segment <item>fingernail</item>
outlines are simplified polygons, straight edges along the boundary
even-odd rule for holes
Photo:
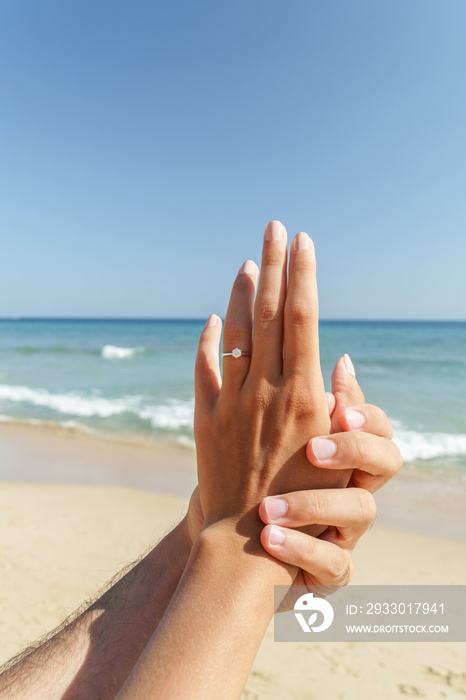
[[[218,316],[214,314],[210,315],[207,321],[205,328],[216,326],[218,322]]]
[[[273,521],[278,519],[282,517],[287,513],[288,509],[288,503],[284,500],[279,498],[269,497],[265,499],[265,508],[268,518]]]
[[[312,447],[314,454],[319,461],[324,461],[333,457],[337,450],[337,446],[335,442],[326,438],[312,438]]]
[[[241,267],[239,270],[238,274],[245,274],[256,275],[258,270],[256,263],[251,260],[247,260]]]
[[[282,544],[285,538],[285,536],[282,529],[274,525],[269,529],[269,545],[274,546]]]
[[[299,232],[296,236],[294,240],[294,250],[297,251],[307,250],[310,248],[311,240],[308,235],[304,232]]]
[[[265,240],[270,241],[278,241],[284,239],[284,228],[282,224],[278,221],[271,221],[266,228],[265,233]]]
[[[366,417],[361,413],[351,408],[345,410],[345,414],[348,423],[351,429],[356,429],[360,428],[364,425],[366,421]]]
[[[344,354],[344,360],[346,368],[349,374],[355,377],[355,370],[352,362],[351,359],[348,354]]]

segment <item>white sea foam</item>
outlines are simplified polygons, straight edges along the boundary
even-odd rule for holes
[[[43,407],[54,410],[58,413],[78,417],[97,417],[106,418],[124,413],[130,413],[145,421],[149,421],[151,426],[155,428],[176,430],[186,428],[191,428],[193,422],[194,408],[194,399],[184,401],[178,400],[169,400],[162,404],[156,405],[147,405],[147,399],[140,396],[132,396],[112,399],[95,396],[84,396],[76,394],[53,394],[43,389],[32,389],[28,387],[9,385],[0,385],[0,402],[20,403]]]
[[[106,359],[121,359],[133,356],[133,355],[144,352],[145,348],[143,347],[130,348],[126,348],[110,345],[106,345],[102,347],[101,355]]]
[[[134,411],[137,403],[137,397],[132,397],[121,399],[108,399],[100,397],[85,397],[75,394],[54,394],[42,389],[32,389],[24,386],[0,385],[0,400],[16,403],[27,403],[37,406],[43,406],[64,414],[86,417],[96,416],[107,417],[127,411]]]
[[[186,432],[191,433],[194,411],[194,399],[184,400],[166,400],[162,403],[148,403],[147,397],[139,396],[130,396],[114,398],[107,398],[96,395],[86,395],[75,393],[52,393],[44,389],[34,389],[22,386],[0,384],[0,397],[1,407],[0,421],[4,422],[16,419],[10,417],[8,406],[16,404],[24,404],[49,409],[66,417],[65,421],[75,418],[107,418],[126,413],[132,415],[137,419],[148,422],[153,429]],[[419,432],[406,429],[398,420],[391,420],[395,427],[395,441],[401,451],[406,462],[453,456],[466,456],[466,434],[453,434],[437,432]]]
[[[407,430],[402,428],[396,428],[394,440],[400,449],[406,463],[417,459],[424,460],[441,457],[466,455],[466,434],[453,434],[434,432],[430,433],[426,432],[425,433]]]
[[[192,426],[194,414],[194,399],[188,401],[172,400],[162,405],[146,407],[139,411],[139,416],[144,419],[149,420],[153,428],[180,429]]]

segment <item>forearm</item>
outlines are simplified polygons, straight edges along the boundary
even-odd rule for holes
[[[270,558],[261,547],[258,536],[255,545],[226,528],[213,526],[206,529],[196,541],[181,581],[164,617],[119,695],[117,700],[141,700],[172,697],[205,700],[229,700],[240,697],[258,649],[274,611],[274,584],[290,584],[296,570]]]
[[[68,700],[85,700],[113,698],[126,679],[162,617],[177,586],[189,555],[190,548],[182,522],[160,542],[156,547],[83,613],[32,652],[15,663],[0,678],[0,695],[11,699],[32,698],[52,700],[64,697]]]

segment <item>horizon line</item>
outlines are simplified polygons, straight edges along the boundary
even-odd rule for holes
[[[177,316],[158,316],[156,317],[144,316],[38,316],[0,316],[0,322],[7,321],[117,321],[166,321],[189,322],[204,322],[208,316],[204,317],[198,316],[189,317]],[[338,318],[320,318],[318,322],[353,323],[380,323],[382,322],[395,323],[466,323],[466,319],[449,318],[443,319],[431,318]]]

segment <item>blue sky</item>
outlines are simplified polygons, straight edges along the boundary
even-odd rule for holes
[[[263,228],[272,217],[282,220],[291,235],[306,229],[316,243],[322,318],[465,318],[466,200],[466,4],[464,0],[314,1],[237,0],[233,3],[130,0],[5,0],[0,7],[1,156],[0,161],[0,315],[202,317],[212,312],[224,314],[233,276],[246,257],[259,261]]]

